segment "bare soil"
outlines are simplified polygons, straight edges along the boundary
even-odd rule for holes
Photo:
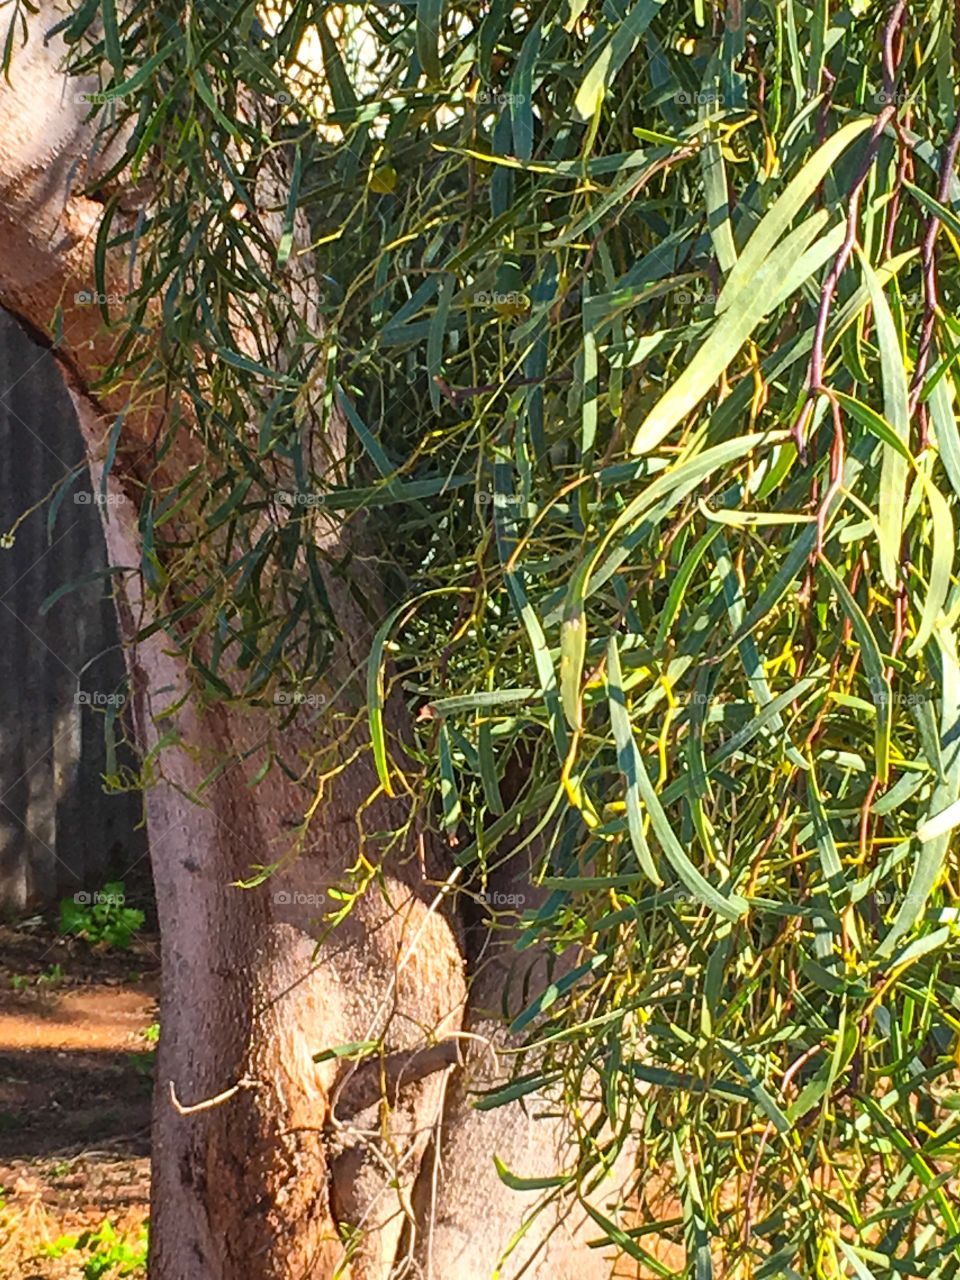
[[[0,1280],[82,1280],[90,1253],[74,1247],[53,1258],[46,1250],[55,1240],[97,1230],[106,1219],[119,1235],[135,1240],[147,1219],[149,1193],[149,1132],[153,1044],[145,1033],[156,1021],[160,958],[155,937],[139,936],[127,951],[93,949],[84,941],[60,938],[51,923],[35,919],[16,927],[0,926]],[[103,1273],[110,1280],[119,1271]]]

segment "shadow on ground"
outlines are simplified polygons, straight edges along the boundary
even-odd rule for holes
[[[106,1220],[122,1239],[137,1239],[146,1220],[149,1200],[150,1106],[159,975],[156,938],[139,937],[128,952],[96,951],[82,941],[61,939],[49,925],[33,920],[27,928],[0,927],[0,1278],[12,1280],[77,1280],[84,1275],[82,1247],[62,1248],[64,1239],[100,1229]]]

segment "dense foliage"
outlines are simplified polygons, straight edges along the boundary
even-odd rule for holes
[[[321,585],[315,525],[330,511],[363,520],[384,598],[370,604],[369,734],[383,786],[437,816],[470,893],[524,840],[534,842],[548,899],[527,919],[525,937],[580,948],[577,968],[531,1001],[514,1026],[539,1048],[508,1093],[552,1081],[576,1120],[581,1095],[597,1096],[613,1137],[582,1119],[581,1163],[550,1196],[587,1187],[629,1133],[641,1140],[638,1230],[617,1239],[633,1258],[648,1259],[651,1234],[686,1240],[690,1275],[953,1277],[960,1266],[955,1200],[958,1030],[954,824],[960,823],[960,592],[954,562],[960,443],[955,412],[958,343],[957,16],[949,3],[729,0],[725,7],[646,0],[391,2],[344,8],[297,0],[267,12],[250,3],[87,0],[65,26],[77,69],[102,75],[104,130],[134,126],[125,162],[150,198],[134,226],[108,203],[97,261],[135,254],[139,285],[113,317],[125,336],[104,384],[141,396],[160,386],[174,407],[156,456],[198,422],[211,461],[172,490],[145,476],[143,570],[207,696],[238,696],[231,670],[248,673],[243,698],[269,704],[275,687],[324,688],[323,731],[362,710],[322,683],[335,623]],[[307,217],[324,295],[314,330],[288,288],[297,215]],[[416,720],[413,751],[389,740],[381,713],[387,654]],[[338,411],[350,424],[349,474],[325,475],[312,442]],[[674,1186],[683,1215],[659,1222],[652,1186]],[[169,532],[190,501],[204,514],[189,540]],[[279,194],[263,208],[265,173]]]

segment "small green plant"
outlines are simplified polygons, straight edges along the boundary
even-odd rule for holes
[[[152,1079],[156,1062],[156,1050],[152,1049],[128,1054],[127,1058],[132,1069],[139,1075],[147,1079]]]
[[[44,972],[34,978],[29,975],[23,974],[12,975],[10,980],[12,989],[16,991],[26,990],[30,985],[57,986],[65,980],[66,974],[60,964],[53,964]]]
[[[106,1277],[138,1277],[146,1275],[147,1229],[145,1225],[132,1239],[116,1231],[108,1218],[97,1230],[85,1232],[78,1236],[64,1235],[42,1249],[42,1254],[47,1257],[58,1258],[72,1251],[85,1252],[90,1254],[84,1261],[80,1273],[84,1280],[102,1280]]]
[[[145,918],[143,910],[125,906],[124,882],[116,881],[107,883],[102,890],[93,893],[81,891],[61,902],[59,927],[62,934],[84,938],[89,944],[128,949],[132,938],[142,926]]]
[[[160,1030],[160,1023],[155,1021],[143,1029],[141,1033],[143,1040],[153,1047],[149,1049],[127,1055],[130,1064],[137,1073],[146,1078],[152,1078],[155,1070],[156,1060],[156,1046],[159,1040]]]

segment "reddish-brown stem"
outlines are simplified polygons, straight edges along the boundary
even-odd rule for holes
[[[838,401],[835,396],[827,392],[830,401],[834,430],[833,442],[831,447],[830,482],[819,507],[817,518],[817,537],[815,558],[819,559],[822,555],[826,521],[828,517],[830,505],[841,487],[845,452],[845,446],[842,417]]]
[[[769,1123],[763,1133],[751,1173],[745,1197],[745,1211],[743,1233],[744,1240],[749,1243],[752,1233],[752,1200],[761,1161],[765,1147],[773,1131],[773,1124]],[[784,1093],[790,1085],[794,1076],[818,1053],[823,1049],[823,1041],[819,1042],[802,1053],[787,1069],[784,1074],[781,1088]]]
[[[931,214],[927,223],[922,248],[922,266],[924,293],[924,312],[917,360],[910,393],[910,412],[915,411],[921,392],[931,350],[938,302],[936,278],[936,241],[941,223],[936,214]],[[950,184],[960,145],[960,112],[958,112],[954,127],[941,159],[940,178],[937,191],[937,198],[942,205],[949,198]]]
[[[870,134],[865,152],[850,191],[845,238],[822,285],[809,367],[808,395],[792,430],[801,461],[806,462],[806,430],[812,411],[812,402],[823,389],[824,349],[827,326],[838,282],[852,254],[856,240],[862,191],[876,156],[882,134],[896,114],[894,102],[894,82],[896,71],[894,44],[906,5],[906,0],[896,0],[883,31],[883,73],[885,104],[879,113]]]

